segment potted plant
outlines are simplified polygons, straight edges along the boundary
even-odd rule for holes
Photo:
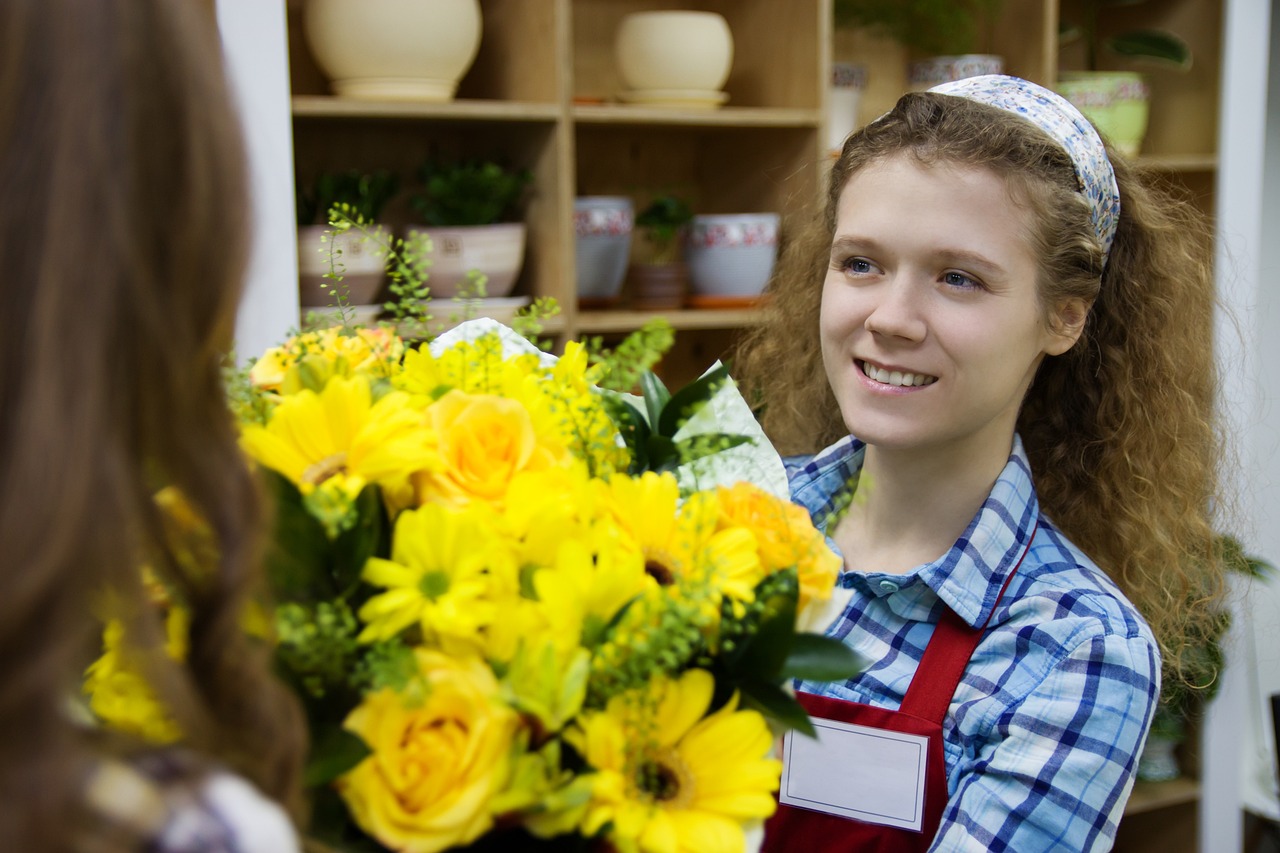
[[[431,263],[429,286],[432,297],[503,297],[510,293],[522,268],[527,226],[521,219],[521,206],[533,176],[529,170],[510,168],[494,160],[468,160],[449,163],[429,158],[418,171],[422,187],[409,201],[423,226],[408,229],[407,240],[430,243],[422,247]]]
[[[391,230],[377,222],[385,206],[400,186],[397,176],[386,170],[368,171],[348,170],[339,172],[322,172],[315,179],[310,189],[303,189],[301,182],[296,193],[297,210],[300,304],[307,307],[332,305],[341,286],[344,299],[353,304],[365,305],[378,303],[385,272],[385,247]],[[342,206],[347,214],[369,224],[368,235],[349,231],[335,233],[331,227],[334,206]]]
[[[664,194],[656,197],[635,218],[635,232],[638,237],[636,259],[629,271],[632,306],[642,310],[657,310],[678,308],[682,305],[688,289],[688,270],[683,255],[683,239],[688,223],[693,219],[693,212],[687,201],[676,195]]]
[[[1230,613],[1225,609],[1220,609],[1201,634],[1188,638],[1188,645],[1180,660],[1180,673],[1165,672],[1162,687],[1148,740],[1139,761],[1137,776],[1146,781],[1164,781],[1179,777],[1182,771],[1177,756],[1177,747],[1186,740],[1190,724],[1198,720],[1205,707],[1220,691],[1222,670],[1227,664],[1221,641],[1230,625]],[[1222,535],[1217,538],[1218,553],[1226,571],[1258,579],[1264,578],[1275,572],[1275,567],[1258,557],[1246,554],[1241,544],[1231,536]],[[1198,606],[1193,600],[1188,606]]]
[[[1126,156],[1134,156],[1139,152],[1146,130],[1149,113],[1149,89],[1143,74],[1132,70],[1100,70],[1101,58],[1104,52],[1122,58],[1134,59],[1168,69],[1187,70],[1193,60],[1186,41],[1167,31],[1147,28],[1122,31],[1103,37],[1101,23],[1105,7],[1133,4],[1134,0],[1090,0],[1081,5],[1082,17],[1076,22],[1062,22],[1058,38],[1064,47],[1079,42],[1083,48],[1084,70],[1061,72],[1057,90],[1067,98]]]
[[[979,42],[980,25],[999,12],[1003,0],[834,0],[833,19],[835,27],[861,27],[899,42],[914,57],[908,68],[908,79],[912,90],[922,90],[949,81],[982,74],[999,73],[1003,70],[1003,59],[997,55],[972,53]]]

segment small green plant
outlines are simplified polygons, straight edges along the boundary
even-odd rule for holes
[[[1192,58],[1189,46],[1179,37],[1167,31],[1148,28],[1130,30],[1117,33],[1105,39],[1100,37],[1099,22],[1106,8],[1134,4],[1136,0],[1089,0],[1081,5],[1082,17],[1077,23],[1062,22],[1059,29],[1059,41],[1065,45],[1077,41],[1084,42],[1086,71],[1098,71],[1101,53],[1105,50],[1119,56],[1146,60],[1168,68],[1186,70],[1191,66]]]
[[[1002,0],[834,0],[833,19],[836,27],[863,27],[897,41],[910,50],[921,55],[963,54],[972,52],[977,41],[979,23],[998,12]]]
[[[693,218],[692,209],[686,201],[678,196],[668,194],[656,197],[635,219],[635,224],[640,230],[650,249],[652,263],[659,264],[678,261],[680,253],[680,237],[684,228]]]
[[[526,169],[512,169],[493,161],[466,161],[450,164],[432,159],[423,164],[419,171],[422,187],[409,201],[423,223],[429,226],[442,227],[488,225],[520,219],[519,205],[532,181],[532,172]]]
[[[334,206],[345,205],[367,222],[375,222],[387,204],[399,189],[399,177],[387,170],[364,172],[357,169],[338,172],[322,172],[316,178],[310,190],[304,190],[300,182],[296,196],[298,225],[332,224]]]

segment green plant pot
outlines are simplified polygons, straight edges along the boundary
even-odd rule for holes
[[[1141,74],[1133,72],[1064,72],[1055,88],[1090,120],[1102,136],[1128,158],[1138,155],[1147,129],[1149,111],[1149,90]]]

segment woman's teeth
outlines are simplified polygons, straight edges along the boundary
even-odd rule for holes
[[[866,376],[880,383],[903,387],[922,386],[931,384],[937,381],[937,377],[919,374],[885,370],[866,362],[860,362],[861,369]]]

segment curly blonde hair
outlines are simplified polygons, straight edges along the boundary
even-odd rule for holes
[[[869,164],[893,157],[987,169],[1003,177],[1028,211],[1028,231],[1039,260],[1038,292],[1045,322],[1052,322],[1050,308],[1074,296],[1092,304],[1082,336],[1068,353],[1044,360],[1024,401],[1018,423],[1044,512],[1112,577],[1148,620],[1163,649],[1166,679],[1184,681],[1183,652],[1190,638],[1200,636],[1217,608],[1201,606],[1222,595],[1223,581],[1211,517],[1222,445],[1215,408],[1216,375],[1212,342],[1214,298],[1210,228],[1196,208],[1111,153],[1122,200],[1121,220],[1106,264],[1069,157],[1045,132],[1013,114],[965,99],[928,93],[904,95],[892,112],[850,137],[832,170],[825,210],[811,210],[782,254],[763,324],[746,336],[738,351],[735,371],[746,394],[759,405],[762,424],[783,453],[812,453],[847,433],[823,368],[819,335],[820,300],[839,198],[850,177]]]

